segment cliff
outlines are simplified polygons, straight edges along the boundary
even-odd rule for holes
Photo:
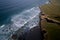
[[[42,30],[48,31],[45,33],[47,34],[44,34],[45,39],[43,40],[60,40],[60,36],[59,38],[60,34],[60,6],[58,5],[51,4],[47,4],[40,7],[41,11],[42,9],[41,18],[41,24]]]

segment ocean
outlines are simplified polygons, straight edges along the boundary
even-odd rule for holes
[[[39,16],[40,10],[38,6],[40,6],[46,3],[48,1],[46,0],[0,0],[0,40],[8,40],[8,39],[10,36],[12,34],[16,31],[22,27],[24,27],[24,29],[28,27],[30,28],[28,29],[30,29],[36,26],[37,25],[38,25],[39,20]]]

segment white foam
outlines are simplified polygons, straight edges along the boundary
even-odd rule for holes
[[[25,11],[20,14],[16,15],[17,16],[12,17],[12,21],[15,26],[19,28],[20,28],[25,25],[25,24],[31,20],[36,17],[36,14],[37,16],[40,12],[40,9],[38,7],[34,7],[30,9]],[[27,19],[23,19],[23,17],[30,17]],[[25,14],[26,14],[26,15],[25,16]],[[28,15],[27,16],[27,14],[28,14]]]
[[[50,2],[48,1],[45,3],[48,4]]]
[[[0,25],[0,28],[2,28],[6,25],[2,25],[1,27]]]

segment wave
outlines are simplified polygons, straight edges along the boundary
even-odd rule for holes
[[[16,15],[12,16],[11,21],[13,23],[11,23],[7,25],[4,24],[0,27],[0,39],[2,40],[4,39],[5,38],[6,38],[12,34],[12,33],[16,31],[22,27],[25,28],[29,27],[29,29],[30,29],[36,26],[37,24],[38,26],[39,17],[38,16],[40,12],[40,11],[39,7],[33,7],[33,8],[26,10]],[[2,39],[1,38],[1,37],[4,38]],[[2,35],[3,35],[4,36],[2,36]]]
[[[16,27],[20,28],[26,24],[28,22],[34,18],[38,15],[39,15],[40,11],[41,10],[37,7],[33,7],[32,9],[28,10],[25,11],[20,14],[16,15],[13,17],[12,17],[11,21],[14,23],[12,24],[17,26]]]

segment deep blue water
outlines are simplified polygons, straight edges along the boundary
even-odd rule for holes
[[[24,10],[31,8],[35,6],[39,6],[45,3],[47,1],[45,0],[0,0],[0,25],[5,24],[10,22],[7,22],[11,20],[8,18],[12,15],[17,14],[23,11]]]
[[[15,31],[22,27],[20,26],[28,27],[31,28],[37,25],[39,21],[39,17],[38,17],[39,12],[41,11],[39,9],[37,6],[40,6],[46,3],[47,0],[0,0],[0,40],[7,40],[8,38],[7,37],[9,37],[11,35],[12,31]],[[12,30],[12,31],[11,31]]]

